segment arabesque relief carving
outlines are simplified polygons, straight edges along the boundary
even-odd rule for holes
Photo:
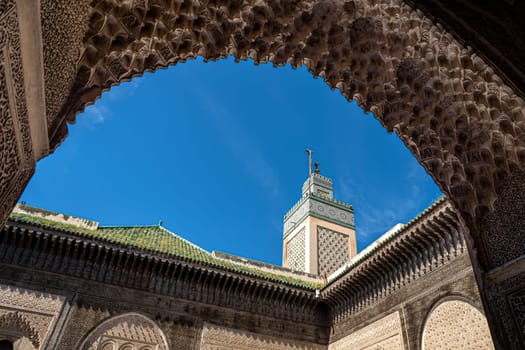
[[[287,350],[291,349],[312,350],[320,350],[325,349],[325,346],[316,344],[273,337],[232,329],[205,324],[202,332],[202,336],[199,348],[203,350]]]
[[[170,349],[165,336],[162,331],[153,321],[142,315],[134,313],[129,313],[114,317],[103,322],[92,331],[82,343],[79,349],[84,350],[113,350],[117,349],[136,350],[166,350]]]
[[[79,44],[83,39],[90,14],[90,1],[82,0],[41,0],[41,12],[43,48],[46,110],[47,120],[51,139],[56,129],[61,129],[56,117],[61,114],[68,95],[68,91],[76,88],[73,84],[77,72],[76,63],[81,49]]]
[[[34,346],[38,349],[45,341],[53,325],[54,321],[60,312],[64,299],[61,297],[20,288],[16,288],[4,285],[0,285],[0,330],[9,331],[9,330],[22,335],[29,339]]]
[[[4,222],[32,174],[34,165],[31,140],[29,130],[25,97],[22,65],[20,55],[20,44],[17,14],[14,0],[0,1],[0,145],[0,221]]]
[[[256,64],[270,62],[276,66],[289,64],[293,67],[305,66],[314,77],[321,77],[332,88],[338,88],[347,99],[356,101],[364,111],[371,111],[388,131],[395,131],[453,202],[467,228],[467,242],[479,280],[483,272],[502,266],[525,254],[525,242],[508,233],[496,228],[509,226],[506,221],[482,220],[500,207],[515,203],[518,210],[524,205],[513,196],[509,202],[498,202],[508,181],[525,170],[525,104],[484,60],[442,28],[401,0],[266,0],[227,0],[220,2],[204,0],[81,0],[42,0],[41,14],[47,125],[51,151],[67,136],[67,122],[74,122],[76,115],[112,86],[149,72],[201,56],[207,61],[233,56],[238,60],[252,59]],[[14,0],[0,0],[0,220],[4,222],[35,169],[25,103],[23,71],[20,56],[19,25]],[[494,242],[499,248],[491,254],[489,242]],[[482,293],[486,301],[493,296]],[[504,300],[509,291],[501,291]]]
[[[401,321],[400,319],[399,312],[394,312],[358,330],[352,332],[347,336],[329,345],[328,349],[331,350],[356,349],[373,349],[396,350],[401,350],[405,348],[402,333]]]
[[[434,309],[430,313],[425,323],[422,338],[422,350],[437,350],[446,348],[457,349],[480,349],[490,350],[494,349],[487,322],[483,314],[469,303],[459,300],[449,300],[441,303]]]
[[[23,315],[18,312],[12,312],[2,313],[0,310],[0,329],[5,332],[5,331],[9,331],[20,334],[29,339],[33,346],[38,349],[41,343],[41,333],[33,327],[27,319]]]

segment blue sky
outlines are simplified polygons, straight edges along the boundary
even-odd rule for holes
[[[164,226],[209,251],[216,250],[277,264],[282,262],[282,217],[300,197],[302,185],[307,176],[306,146],[314,150],[314,159],[320,162],[321,174],[333,178],[334,197],[355,206],[358,250],[365,247],[396,223],[406,223],[441,195],[432,180],[395,135],[387,133],[371,115],[365,115],[355,103],[350,103],[336,90],[331,91],[321,79],[315,79],[304,69],[293,70],[289,67],[274,68],[270,65],[255,66],[250,60],[236,64],[230,59],[204,64],[200,59],[152,73],[115,87],[77,117],[77,124],[69,126],[69,136],[55,153],[40,161],[36,172],[21,199],[30,205],[98,221],[103,225],[150,225],[162,220]]]

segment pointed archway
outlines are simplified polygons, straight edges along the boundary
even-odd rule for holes
[[[151,350],[155,349],[162,350],[166,350],[170,349],[164,334],[157,324],[145,316],[137,313],[128,313],[113,317],[104,321],[91,331],[82,342],[79,349],[84,350],[93,350],[97,349],[110,350],[116,349],[137,350]]]
[[[57,147],[67,134],[67,122],[74,122],[75,115],[113,85],[151,71],[201,56],[210,61],[233,55],[238,60],[251,58],[256,62],[271,62],[276,65],[306,66],[312,75],[322,77],[331,88],[338,88],[348,99],[356,100],[365,111],[371,111],[387,130],[395,131],[444,192],[451,198],[469,231],[468,243],[495,339],[501,348],[518,347],[525,341],[518,331],[523,328],[520,315],[512,315],[522,309],[525,284],[523,231],[525,204],[522,194],[525,180],[525,103],[482,59],[444,30],[400,0],[241,1],[141,0],[74,2],[64,0],[27,4],[23,1],[5,0],[0,3],[0,42],[3,54],[0,66],[0,78],[4,83],[0,93],[3,146],[0,150],[0,216],[4,221],[34,170],[34,162]]]

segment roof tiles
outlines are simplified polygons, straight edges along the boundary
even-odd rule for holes
[[[129,248],[159,256],[175,257],[188,259],[192,261],[202,263],[211,267],[215,267],[275,282],[282,283],[297,287],[310,289],[319,288],[322,284],[302,279],[300,275],[291,277],[290,273],[282,274],[275,272],[262,271],[255,267],[251,267],[217,258],[205,250],[166,229],[160,225],[148,226],[99,226],[96,230],[56,221],[50,220],[40,217],[22,213],[13,212],[8,220],[15,223],[35,226],[79,238],[86,238],[93,239],[102,243],[107,243]]]

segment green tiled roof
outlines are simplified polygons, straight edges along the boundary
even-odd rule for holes
[[[34,225],[39,227],[64,233],[80,238],[84,237],[135,249],[153,254],[163,255],[186,258],[190,260],[226,270],[233,271],[247,275],[257,277],[276,282],[282,282],[294,286],[311,289],[319,288],[322,283],[315,283],[287,274],[282,274],[264,271],[232,262],[216,258],[212,254],[158,225],[152,226],[100,226],[95,229],[91,229],[21,213],[14,212],[9,216],[10,221],[16,223]]]
[[[35,224],[50,229],[58,230],[64,232],[77,236],[102,240],[109,243],[130,247],[138,248],[145,251],[188,258],[197,261],[207,261],[211,260],[211,255],[206,251],[174,234],[160,226],[131,226],[99,227],[96,229],[90,229],[53,221],[42,218],[20,213],[12,213],[10,217],[11,221]]]
[[[174,255],[192,259],[198,261],[209,261],[211,257],[209,253],[201,248],[183,239],[160,226],[136,226],[134,227],[101,227],[95,231],[99,237],[109,242],[126,245],[146,250],[170,255]]]

